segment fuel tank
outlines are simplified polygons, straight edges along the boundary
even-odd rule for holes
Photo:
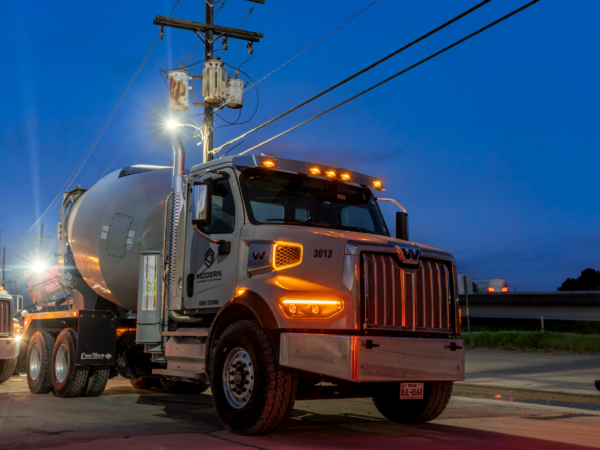
[[[69,211],[66,221],[67,241],[71,249],[77,268],[88,285],[99,295],[114,303],[131,311],[137,311],[138,275],[139,271],[138,262],[140,252],[151,251],[161,252],[163,247],[166,207],[165,203],[172,189],[172,168],[159,166],[130,166],[114,172],[108,175],[79,197]]]

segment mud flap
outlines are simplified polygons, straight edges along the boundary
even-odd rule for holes
[[[115,365],[116,343],[116,334],[118,320],[114,313],[107,311],[85,311],[81,310],[79,314],[78,343],[77,358],[76,365]]]

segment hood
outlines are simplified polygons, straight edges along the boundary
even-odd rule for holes
[[[261,225],[254,228],[253,239],[258,240],[272,240],[298,242],[303,244],[308,241],[325,243],[329,242],[337,247],[342,246],[347,242],[358,245],[392,246],[395,244],[406,244],[418,246],[422,251],[422,256],[427,257],[448,260],[454,263],[454,258],[449,252],[423,244],[374,234],[328,228],[324,228],[290,225]]]

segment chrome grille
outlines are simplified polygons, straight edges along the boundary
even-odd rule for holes
[[[0,334],[5,336],[11,334],[12,319],[11,314],[11,303],[8,301],[4,301],[0,300]]]
[[[369,328],[396,328],[414,331],[435,330],[451,332],[450,295],[450,271],[445,261],[423,259],[419,262],[419,266],[412,269],[401,267],[392,254],[370,253],[362,253],[364,289],[363,291],[365,326]]]

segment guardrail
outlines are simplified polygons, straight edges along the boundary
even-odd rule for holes
[[[545,292],[487,293],[477,293],[468,295],[470,318],[538,319],[543,316],[545,320],[596,321],[600,322],[600,291],[580,291],[568,292],[551,291]],[[460,295],[459,300],[461,307],[461,317],[466,318],[465,295]]]

